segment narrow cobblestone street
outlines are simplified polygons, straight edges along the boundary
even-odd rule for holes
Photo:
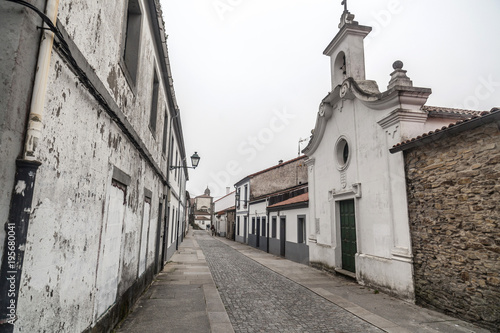
[[[239,253],[227,245],[209,236],[204,232],[196,232],[197,242],[202,249],[223,302],[236,332],[379,332],[383,331],[319,296],[302,286],[276,273]]]
[[[117,327],[115,332],[137,333],[196,332],[202,333],[307,332],[332,332],[443,333],[485,333],[489,331],[434,311],[417,306],[374,291],[342,277],[332,276],[306,265],[296,263],[221,237],[212,237],[205,231],[190,230],[179,249],[134,307],[125,320]]]

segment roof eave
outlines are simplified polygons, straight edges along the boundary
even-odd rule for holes
[[[458,124],[455,124],[445,129],[436,131],[434,133],[425,135],[420,138],[414,138],[409,142],[398,145],[388,150],[393,154],[401,151],[405,151],[421,145],[440,140],[441,139],[464,131],[471,130],[486,124],[491,123],[496,123],[500,130],[500,109],[499,109],[486,115],[476,117]]]

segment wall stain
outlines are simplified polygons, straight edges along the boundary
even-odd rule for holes
[[[118,92],[117,79],[117,75],[115,67],[112,67],[112,68],[109,74],[108,73],[107,81],[110,88],[113,93],[115,100],[119,99],[118,98]]]
[[[62,110],[62,105],[59,105],[56,112],[56,117],[59,117],[60,116],[61,108]]]
[[[57,80],[62,70],[62,66],[60,62],[58,61],[56,61],[55,66],[55,71],[56,75],[55,79]]]

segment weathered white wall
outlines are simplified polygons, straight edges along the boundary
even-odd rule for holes
[[[234,206],[235,206],[235,191],[234,191],[229,194],[215,201],[214,202],[214,212],[218,212]]]
[[[215,201],[214,202],[214,213],[222,211],[235,206],[235,196],[236,192],[234,191]],[[222,236],[225,236],[229,231],[227,221],[227,212],[223,215],[216,215],[216,223],[218,232],[222,233]]]
[[[297,227],[297,217],[300,215],[306,215],[306,228],[309,229],[309,208],[298,208],[296,209],[286,209],[279,211],[273,211],[269,213],[269,223],[272,223],[272,217],[277,217],[276,239],[280,239],[280,218],[284,216],[286,217],[286,241],[294,243],[297,243],[298,236]],[[306,245],[308,245],[307,234],[306,235]],[[271,226],[268,231],[271,233]]]
[[[118,289],[122,238],[122,230],[124,221],[126,206],[124,204],[126,197],[126,189],[118,186],[111,186],[109,196],[108,214],[107,219],[104,224],[101,236],[103,241],[102,250],[99,260],[98,267],[98,272],[96,288],[97,289],[95,313],[97,317],[102,314],[114,303]]]
[[[240,191],[240,196],[239,207],[236,201],[236,227],[235,236],[236,234],[235,240],[242,243],[246,239],[248,242],[248,235],[250,227],[248,218],[246,224],[247,228],[245,233],[245,218],[249,211],[248,209],[249,205],[249,201],[245,206],[245,185],[247,185],[247,201],[251,200],[250,199],[251,187],[250,180],[248,179],[242,182],[236,187],[236,191]],[[239,217],[240,223],[238,224],[238,217]],[[239,224],[239,234],[238,231],[238,226]]]
[[[267,216],[267,210],[266,212],[267,205],[267,201],[260,201],[256,203],[251,203],[249,206],[249,213],[250,219],[254,217],[263,217]]]
[[[151,269],[154,262],[160,199],[163,195],[163,181],[77,79],[56,51],[52,53],[42,135],[37,158],[42,164],[38,173],[28,234],[19,301],[16,332],[59,331],[82,331],[95,323],[118,297],[132,287],[143,271]],[[141,33],[141,51],[137,82],[137,91],[132,91],[126,81],[119,64],[126,1],[115,1],[112,6],[99,2],[65,1],[60,4],[59,19],[127,118],[161,170],[167,171],[167,157],[162,153],[163,123],[164,110],[168,108],[161,81],[158,106],[157,129],[153,134],[148,126],[150,109],[153,70],[162,59],[156,59],[158,54],[151,35],[151,27],[146,8],[140,0],[143,17]],[[112,185],[113,171],[117,167],[131,178],[123,191]],[[152,192],[151,205],[145,205],[145,187]],[[185,178],[181,177],[172,188],[179,193]],[[171,203],[178,209],[178,201],[174,198]],[[150,224],[143,229],[143,223]]]

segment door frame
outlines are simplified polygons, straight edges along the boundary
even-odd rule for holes
[[[359,246],[358,239],[358,231],[357,233],[358,226],[357,219],[358,215],[356,209],[357,208],[356,204],[356,200],[353,198],[344,198],[346,199],[336,201],[336,208],[337,212],[336,217],[338,222],[336,223],[337,227],[337,231],[338,249],[339,249],[338,256],[339,260],[336,266],[344,270],[350,271],[355,274],[356,272],[356,256],[359,252],[358,250]],[[354,239],[356,248],[353,257],[353,264],[354,266],[353,271],[347,268],[343,259],[344,257],[344,248],[342,245],[342,226],[341,203],[352,202],[353,211],[354,217]]]

